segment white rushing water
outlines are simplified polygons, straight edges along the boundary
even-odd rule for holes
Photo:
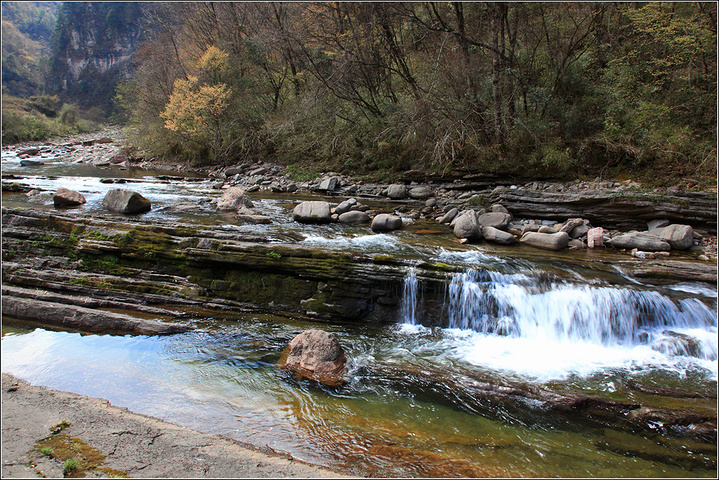
[[[459,360],[494,370],[513,373],[539,380],[562,379],[573,375],[586,376],[608,369],[639,370],[657,368],[670,370],[682,375],[693,369],[705,370],[717,378],[717,316],[715,300],[704,301],[693,297],[674,299],[653,290],[636,290],[632,288],[561,283],[543,284],[523,274],[504,274],[470,269],[455,276],[446,288],[442,338],[445,354]],[[413,271],[409,271],[405,279],[402,313],[403,333],[417,334],[416,325],[421,324],[421,288]]]

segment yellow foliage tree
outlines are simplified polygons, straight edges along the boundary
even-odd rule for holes
[[[198,67],[207,74],[214,84],[220,82],[224,74],[228,71],[229,65],[229,54],[226,52],[214,46],[210,46],[200,58],[198,62]]]
[[[213,85],[200,85],[196,76],[190,76],[186,79],[178,79],[174,82],[173,91],[165,108],[159,115],[165,120],[165,128],[178,134],[202,147],[209,147],[215,156],[219,156],[223,143],[223,125],[222,114],[226,110],[232,91],[226,84],[220,83]]]

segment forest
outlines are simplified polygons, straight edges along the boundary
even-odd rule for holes
[[[715,2],[557,2],[197,2],[177,3],[143,2],[140,15],[123,15],[121,5],[136,9],[138,4],[114,4],[113,15],[106,11],[103,29],[131,18],[143,27],[143,42],[134,50],[132,74],[122,77],[114,90],[108,118],[137,127],[134,142],[150,155],[188,160],[194,165],[227,165],[254,159],[272,159],[288,166],[299,175],[331,170],[386,179],[410,169],[439,174],[482,172],[507,175],[561,178],[629,176],[659,184],[686,177],[699,184],[716,185],[717,6]],[[54,38],[63,39],[63,29],[86,22],[79,9],[66,4],[60,5]]]

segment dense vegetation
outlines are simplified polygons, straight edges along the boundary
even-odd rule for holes
[[[136,142],[150,154],[189,160],[196,164],[229,164],[250,159],[276,159],[298,171],[335,170],[386,178],[410,169],[444,173],[480,172],[562,178],[630,175],[658,183],[675,183],[679,180],[716,185],[717,8],[714,2],[633,3],[337,2],[325,3],[241,2],[132,3],[131,13],[123,3],[97,5],[107,36],[130,18],[151,26],[142,44],[134,50],[132,74],[114,92],[115,117],[138,126]],[[80,7],[63,6],[53,38],[59,53],[67,24],[80,22]],[[99,91],[91,76],[84,80],[85,91]]]

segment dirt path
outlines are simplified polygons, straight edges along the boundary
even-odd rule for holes
[[[178,478],[347,478],[337,473],[277,455],[271,455],[242,446],[237,442],[222,436],[200,433],[110,405],[107,401],[30,385],[10,375],[2,374],[2,478],[63,478],[63,461],[71,457],[79,460],[76,475],[91,477]],[[41,453],[42,447],[53,449],[52,456]]]

